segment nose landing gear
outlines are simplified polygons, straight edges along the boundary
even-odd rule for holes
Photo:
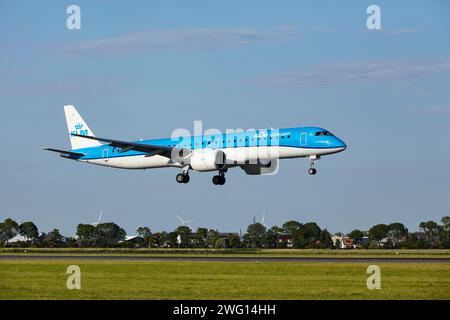
[[[315,161],[321,158],[317,156],[309,156],[310,163],[310,167],[308,171],[308,172],[310,175],[314,175],[318,172],[317,171],[315,168]]]

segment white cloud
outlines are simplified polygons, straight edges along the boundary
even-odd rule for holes
[[[57,45],[55,46],[56,50],[65,54],[78,55],[108,55],[141,54],[155,51],[188,50],[201,50],[236,47],[254,44],[279,42],[301,37],[301,34],[297,27],[282,26],[265,29],[251,28],[198,28],[176,29],[151,29],[143,31],[115,37]]]
[[[119,77],[115,77],[113,78],[105,76],[91,76],[73,77],[62,80],[44,80],[24,82],[19,85],[6,79],[0,79],[0,97],[21,97],[25,96],[40,97],[56,96],[73,97],[97,97],[110,96],[116,93],[126,91],[121,84],[124,80]],[[97,85],[101,82],[101,86]]]
[[[349,62],[333,63],[317,65],[305,70],[301,71],[283,73],[274,75],[262,76],[250,81],[256,85],[265,86],[312,86],[329,85],[358,82],[364,81],[367,82],[414,78],[441,72],[450,71],[450,60],[379,60],[377,61],[367,61]]]
[[[387,33],[393,35],[398,35],[409,34],[416,33],[417,31],[416,29],[410,28],[402,28],[404,29],[391,30],[387,30]]]
[[[316,26],[311,26],[307,28],[308,31],[317,32],[326,32],[324,33],[332,32],[336,32],[337,30],[335,28],[323,26],[318,25]]]
[[[416,107],[410,108],[411,112],[417,115],[439,115],[450,114],[450,106],[433,106],[429,107]]]
[[[239,47],[249,45],[269,43],[275,43],[299,39],[303,34],[297,26],[277,26],[268,28],[236,27],[212,28],[214,27],[197,28],[151,29],[112,37],[108,37],[91,40],[57,44],[50,47],[58,52],[69,55],[92,55],[96,56],[115,55],[142,54],[159,51],[204,50]],[[304,32],[319,33],[350,32],[350,30],[339,30],[333,27],[314,25],[306,28]],[[406,28],[397,30],[391,29],[383,29],[379,32],[391,35],[399,35],[415,33],[415,29]],[[370,32],[365,29],[360,31]]]

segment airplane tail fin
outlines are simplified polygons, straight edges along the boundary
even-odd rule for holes
[[[95,136],[87,124],[80,115],[73,105],[65,105],[64,108],[68,129],[70,135],[70,139],[72,150],[100,146],[101,144],[98,140],[85,139],[76,136],[72,136],[72,134],[76,134],[90,136]]]

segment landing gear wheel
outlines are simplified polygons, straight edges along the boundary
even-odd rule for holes
[[[315,175],[317,172],[318,171],[314,168],[310,168],[308,171],[309,174],[311,175]]]
[[[183,183],[184,181],[184,175],[182,174],[177,174],[176,179],[177,182],[179,183]]]
[[[181,174],[177,174],[176,179],[177,182],[180,183],[188,183],[190,180],[190,176],[188,174],[184,174],[180,173]]]
[[[214,185],[224,185],[226,181],[225,177],[223,176],[221,176],[217,175],[213,177],[212,181]]]

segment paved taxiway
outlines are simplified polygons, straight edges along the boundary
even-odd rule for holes
[[[173,262],[180,261],[207,262],[296,262],[319,263],[450,263],[450,258],[369,258],[347,257],[343,258],[329,257],[216,257],[218,256],[211,257],[203,256],[195,257],[173,256],[169,257],[161,256],[118,256],[96,255],[8,255],[0,255],[0,261],[3,260],[82,260],[91,261],[95,260],[106,261],[169,261]]]

